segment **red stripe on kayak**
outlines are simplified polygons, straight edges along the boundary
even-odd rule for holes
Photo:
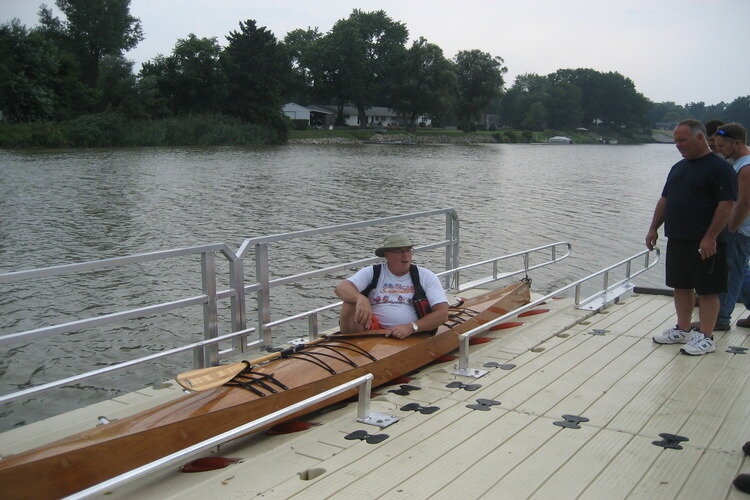
[[[506,329],[520,326],[524,324],[523,322],[505,322],[494,326],[489,329],[491,331]]]
[[[535,315],[544,313],[549,312],[549,309],[534,309],[519,314],[518,317],[523,317]]]
[[[473,345],[486,343],[491,341],[495,339],[487,337],[486,337],[471,337],[469,340],[469,345]]]

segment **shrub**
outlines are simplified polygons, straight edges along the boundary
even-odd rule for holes
[[[96,114],[87,115],[83,115],[67,123],[67,137],[71,146],[76,147],[117,146],[122,145],[122,139],[125,126],[125,122],[124,117],[116,113],[105,112]]]
[[[290,127],[294,130],[305,130],[307,129],[308,121],[303,119],[293,119],[292,122],[292,127]]]

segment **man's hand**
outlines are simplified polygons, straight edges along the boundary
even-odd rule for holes
[[[658,232],[655,230],[649,230],[647,234],[645,242],[646,242],[646,246],[650,251],[654,249],[656,245],[658,237]]]
[[[372,313],[371,305],[368,298],[360,294],[358,298],[357,297],[356,308],[354,318],[357,323],[361,325],[364,325],[366,329],[369,329],[371,323]]]
[[[403,339],[411,335],[414,331],[413,327],[409,323],[404,325],[399,325],[392,328],[386,332],[385,336],[394,338]]]
[[[715,239],[710,237],[704,237],[700,242],[699,246],[698,251],[702,260],[709,258],[715,255],[717,250],[717,244]]]

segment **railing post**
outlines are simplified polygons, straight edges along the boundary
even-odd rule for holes
[[[459,267],[459,222],[454,212],[446,212],[446,222],[445,239],[451,242],[445,247],[445,271]],[[446,275],[445,280],[445,288],[452,290],[458,290],[460,280],[458,271],[452,274]]]
[[[246,310],[244,280],[244,258],[238,258],[229,262],[230,274],[230,286],[235,292],[231,299],[230,305],[231,309],[231,314],[232,332],[246,329]],[[233,340],[233,347],[236,352],[243,353],[247,344],[246,334]]]
[[[316,312],[308,317],[308,337],[310,341],[314,340],[318,338],[318,316]]]
[[[263,326],[265,324],[270,322],[270,291],[268,261],[268,243],[256,243],[255,249],[256,278],[260,288],[257,294],[257,307],[258,321],[257,330],[259,334],[259,338],[264,346],[270,346],[270,329]]]
[[[370,374],[366,374],[369,375],[364,382],[360,383],[359,388],[359,394],[358,398],[359,402],[357,410],[357,419],[365,419],[369,412],[370,396],[372,388],[372,382],[373,376]]]
[[[609,287],[608,283],[609,281],[609,271],[605,271],[603,274],[603,294],[606,296],[607,291]]]
[[[202,289],[207,298],[207,302],[203,306],[204,336],[206,340],[214,338],[218,336],[218,317],[216,293],[216,265],[214,251],[208,251],[201,254],[202,281]],[[200,355],[203,359],[196,360],[199,367],[212,366],[218,363],[218,344],[212,344],[204,348],[204,352]]]
[[[528,252],[523,254],[523,260],[525,273],[528,274],[529,266],[529,254]]]

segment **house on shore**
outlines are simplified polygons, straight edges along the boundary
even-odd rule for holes
[[[326,105],[321,106],[315,105],[304,106],[294,103],[287,103],[282,108],[283,114],[294,120],[307,120],[309,125],[327,128],[335,122],[338,107]],[[386,107],[372,107],[366,109],[367,123],[363,126],[372,127],[380,127],[403,126],[407,125],[407,118]],[[343,117],[346,125],[356,127],[361,126],[360,119],[356,108],[352,106],[343,106]],[[427,126],[431,126],[431,118],[422,115],[416,122],[418,126],[421,122]]]

